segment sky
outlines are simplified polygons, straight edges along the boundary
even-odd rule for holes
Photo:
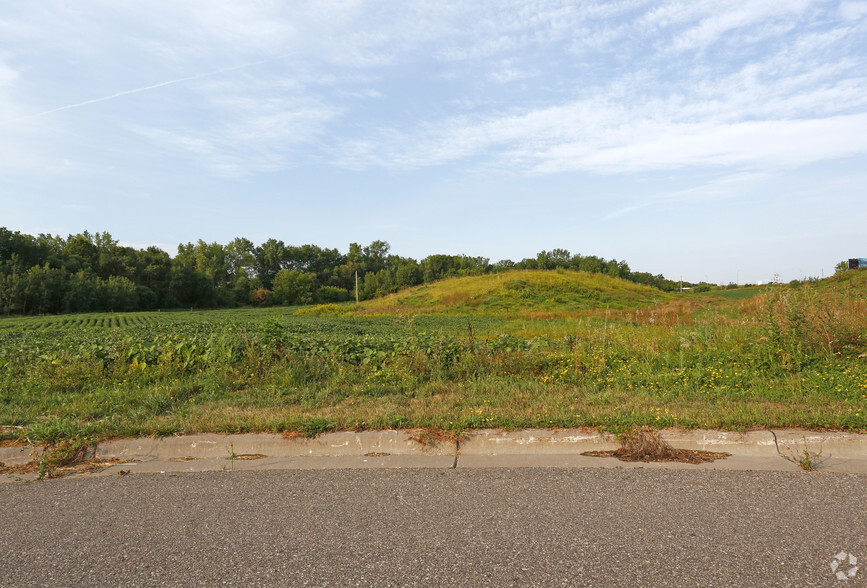
[[[750,283],[828,276],[840,260],[867,256],[867,0],[534,0],[308,0],[67,0],[0,0],[0,226],[32,235],[107,231],[125,246],[157,245],[174,255],[179,243],[247,238],[258,245],[269,238],[348,251],[350,242],[388,241],[393,253],[419,259],[438,252],[517,260],[554,248],[628,262],[632,269],[695,282]]]

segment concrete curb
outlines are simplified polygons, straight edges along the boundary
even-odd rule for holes
[[[832,458],[867,459],[867,435],[837,432],[816,432],[792,430],[773,430],[780,454],[785,455],[787,451],[801,456],[804,451],[819,453]]]
[[[490,429],[471,431],[460,441],[460,456],[503,455],[534,455],[579,454],[585,451],[607,450],[616,449],[619,445],[615,436],[593,430],[571,429],[556,430],[538,429],[528,429],[516,431],[505,431]]]
[[[144,461],[150,460],[191,457],[198,458],[229,458],[232,454],[239,455],[262,454],[271,457],[298,457],[355,456],[371,454],[438,456],[454,456],[456,448],[454,441],[426,445],[416,440],[418,431],[381,431],[325,433],[313,439],[298,437],[286,437],[276,434],[232,434],[228,435],[208,434],[160,438],[123,439],[99,443],[95,454],[98,459],[124,459]]]
[[[1,462],[9,466],[16,466],[25,464],[33,460],[34,454],[34,447],[27,445],[23,446],[15,447],[0,447],[0,462]]]
[[[126,472],[153,473],[227,470],[381,468],[600,467],[798,471],[800,458],[809,455],[820,471],[844,473],[867,473],[867,435],[847,433],[788,430],[762,430],[743,433],[707,430],[663,430],[660,435],[675,448],[731,453],[729,458],[699,465],[672,463],[628,463],[616,459],[584,456],[583,452],[616,449],[619,445],[615,436],[588,429],[534,429],[507,431],[489,429],[468,432],[458,442],[411,430],[398,430],[326,433],[314,439],[273,434],[206,434],[160,438],[121,439],[99,443],[93,454],[98,460],[118,459],[124,462],[102,471],[104,475]],[[32,460],[33,447],[0,447],[0,461],[8,465],[20,465]]]
[[[559,430],[529,429],[516,431],[482,430],[471,432],[460,444],[460,457],[472,455],[580,454],[586,451],[602,451],[615,449],[620,446],[616,436],[591,430],[571,429]],[[674,447],[684,449],[724,452],[740,456],[772,457],[778,455],[774,433],[770,431],[733,432],[706,430],[688,430],[668,429],[660,432],[663,439]],[[852,440],[841,440],[840,444],[852,443]]]

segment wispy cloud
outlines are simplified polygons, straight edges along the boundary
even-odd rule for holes
[[[867,2],[861,1],[845,1],[840,3],[839,10],[840,13],[843,18],[848,21],[857,21],[867,16]]]
[[[256,174],[312,161],[355,169],[377,167],[403,171],[452,164],[535,174],[636,171],[694,166],[764,166],[795,165],[861,153],[867,89],[863,52],[857,52],[867,16],[864,2],[847,1],[834,6],[820,0],[771,0],[751,4],[733,0],[588,0],[579,4],[557,0],[428,3],[420,0],[375,4],[353,0],[242,3],[193,1],[154,3],[146,20],[135,4],[106,4],[100,14],[104,22],[92,22],[90,9],[62,10],[66,23],[46,8],[36,15],[45,20],[45,28],[12,27],[17,46],[37,46],[55,36],[72,48],[70,53],[90,66],[74,84],[78,96],[89,82],[102,88],[110,71],[123,71],[130,88],[27,113],[26,104],[47,104],[45,94],[28,101],[20,70],[4,64],[6,54],[24,55],[13,47],[0,50],[0,127],[165,88],[166,99],[120,117],[116,132],[134,131],[159,149],[193,159],[224,176]],[[127,35],[98,35],[106,22],[122,23]],[[120,66],[132,58],[143,65],[141,74]],[[712,49],[720,43],[734,59],[722,60]],[[142,85],[141,78],[161,79],[166,81]],[[68,42],[69,28],[83,29]]]
[[[339,114],[338,110],[305,98],[277,97],[256,100],[246,96],[228,94],[225,89],[210,107],[220,114],[221,122],[205,129],[189,125],[169,129],[151,126],[129,125],[129,130],[151,142],[160,149],[190,158],[223,178],[240,178],[311,162],[312,154],[301,146],[315,142],[325,130],[325,125]]]
[[[864,112],[867,107],[867,83],[863,58],[846,50],[860,39],[860,27],[845,23],[810,28],[793,36],[789,32],[817,2],[803,0],[746,6],[738,2],[672,2],[639,15],[628,27],[657,31],[656,50],[635,58],[644,71],[631,70],[595,81],[579,91],[580,98],[530,107],[489,108],[485,115],[462,115],[421,121],[413,128],[378,128],[361,139],[342,140],[334,160],[350,169],[378,166],[396,169],[414,169],[462,162],[533,174],[591,171],[604,173],[633,172],[694,166],[780,168],[867,153]],[[748,46],[736,69],[728,64],[673,58],[669,52],[702,49],[735,30]],[[491,74],[494,82],[511,79],[508,66]]]
[[[689,51],[708,47],[734,31],[743,31],[752,36],[754,41],[758,39],[751,30],[754,25],[760,24],[763,29],[767,29],[770,25],[796,18],[805,11],[815,0],[764,0],[760,2],[747,3],[739,2],[694,2],[690,8],[684,8],[682,12],[692,17],[701,16],[698,20],[676,35],[672,43],[672,48],[677,51]]]
[[[5,126],[10,124],[59,112],[117,99],[122,97],[149,91],[181,83],[205,78],[267,62],[265,61],[258,62],[231,67],[223,68],[213,71],[180,78],[118,92],[105,96],[61,106],[39,112],[21,116],[17,118],[4,121],[0,121],[0,126]],[[2,76],[2,71],[0,71],[0,76]]]
[[[636,212],[645,208],[648,206],[648,202],[643,202],[643,203],[631,205],[617,209],[608,214],[603,217],[603,220],[613,220],[626,215]]]

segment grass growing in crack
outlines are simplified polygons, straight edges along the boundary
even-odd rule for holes
[[[808,447],[805,447],[802,452],[788,456],[783,456],[787,459],[798,465],[802,470],[810,472],[818,470],[824,461],[822,457],[822,451],[816,452],[810,451]]]
[[[812,453],[806,450],[805,450],[801,456],[797,458],[797,462],[800,467],[806,471],[814,471],[818,469],[821,463],[821,453]]]
[[[37,458],[37,471],[39,479],[51,478],[59,468],[75,465],[85,460],[92,445],[91,441],[73,438],[61,440],[45,447]]]
[[[229,443],[231,444],[226,448],[228,455],[227,459],[230,461],[230,468],[232,472],[234,469],[234,463],[239,458],[238,454],[234,450],[233,443]]]

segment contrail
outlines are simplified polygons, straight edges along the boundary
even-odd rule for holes
[[[5,126],[12,123],[39,117],[58,112],[97,103],[115,99],[123,96],[156,89],[162,87],[211,76],[268,62],[269,60],[255,62],[181,78],[176,79],[151,85],[123,91],[110,95],[77,103],[65,105],[44,111],[1,122],[0,127]]]

